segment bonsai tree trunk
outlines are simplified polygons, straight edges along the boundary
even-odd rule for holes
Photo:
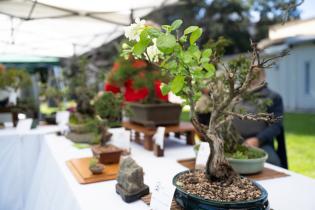
[[[224,142],[219,136],[217,132],[214,128],[210,129],[209,130],[207,126],[205,126],[198,122],[197,118],[193,116],[192,121],[192,123],[197,131],[202,136],[205,141],[209,143],[210,151],[210,152],[206,165],[206,172],[205,170],[207,177],[211,180],[218,181],[229,180],[236,176],[237,175],[236,173],[225,158],[224,153]]]
[[[210,150],[210,154],[206,164],[206,174],[210,180],[225,180],[233,178],[236,174],[225,158],[224,155],[224,141],[218,136],[216,132],[208,132],[205,138],[205,139],[209,144]]]

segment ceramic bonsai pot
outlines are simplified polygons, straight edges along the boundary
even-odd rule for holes
[[[69,123],[69,127],[71,132],[78,133],[88,133],[89,131],[88,125],[87,127],[86,124],[75,124]]]
[[[95,145],[97,146],[92,146],[91,148],[94,156],[98,158],[100,163],[105,164],[114,164],[119,163],[121,154],[122,154],[123,150],[113,145],[102,146],[100,145]]]
[[[262,171],[264,167],[264,163],[265,163],[268,157],[268,155],[264,150],[257,148],[254,149],[261,151],[265,154],[264,156],[260,158],[248,159],[237,159],[229,157],[226,158],[229,162],[233,169],[240,174],[253,174],[258,173]]]
[[[89,167],[89,168],[91,172],[95,175],[102,174],[104,169],[104,165],[102,164],[97,164],[95,165]]]
[[[176,183],[179,176],[184,173],[188,173],[190,171],[184,171],[177,174],[173,179],[173,184],[176,188],[174,196],[176,202],[185,210],[224,210],[237,209],[242,210],[240,209],[263,210],[270,210],[268,199],[268,195],[266,190],[262,186],[255,182],[253,182],[259,189],[261,192],[261,196],[255,200],[245,201],[237,201],[229,202],[210,200],[205,199],[195,195],[190,194],[186,192],[179,186]]]
[[[179,124],[180,120],[181,111],[182,109],[180,105],[178,104],[171,103],[149,104],[134,103],[128,102],[128,106],[131,112],[131,116],[129,116],[130,121],[133,122],[141,124],[148,127],[155,127],[161,125],[172,125]]]

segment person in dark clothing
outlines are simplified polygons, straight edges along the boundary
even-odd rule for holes
[[[244,140],[243,144],[252,147],[260,147],[268,153],[268,157],[267,162],[279,166],[281,165],[279,157],[276,152],[274,146],[274,140],[282,131],[282,118],[280,118],[276,123],[270,124],[260,121],[252,121],[246,120],[234,119],[233,123],[235,127],[240,133],[245,140]],[[267,83],[264,86],[253,92],[256,98],[255,103],[249,100],[243,100],[240,105],[240,108],[242,108],[249,113],[259,113],[259,103],[263,103],[263,101],[269,100],[270,103],[265,107],[267,113],[273,113],[276,117],[283,117],[283,104],[281,96],[277,93],[273,91],[268,88]],[[258,77],[252,84],[253,88],[265,80],[265,74],[263,70],[258,71]]]

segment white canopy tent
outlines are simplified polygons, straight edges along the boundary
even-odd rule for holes
[[[29,55],[59,57],[68,57],[74,54],[81,54],[112,40],[122,34],[124,26],[129,25],[134,17],[142,17],[157,8],[177,2],[177,0],[0,0],[0,55]]]

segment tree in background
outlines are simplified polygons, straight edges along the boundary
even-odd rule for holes
[[[203,29],[204,33],[200,40],[201,45],[207,43],[210,38],[216,40],[223,35],[227,39],[231,40],[232,44],[225,48],[227,54],[231,54],[243,52],[247,52],[250,48],[249,39],[252,39],[258,41],[268,36],[268,30],[269,26],[282,22],[286,12],[291,19],[298,19],[300,14],[297,7],[290,7],[288,6],[297,4],[302,0],[249,0],[251,1],[233,0],[181,0],[179,5],[165,7],[153,12],[145,18],[147,19],[151,19],[161,24],[171,22],[179,18],[184,20],[185,27],[192,25],[198,25]]]

